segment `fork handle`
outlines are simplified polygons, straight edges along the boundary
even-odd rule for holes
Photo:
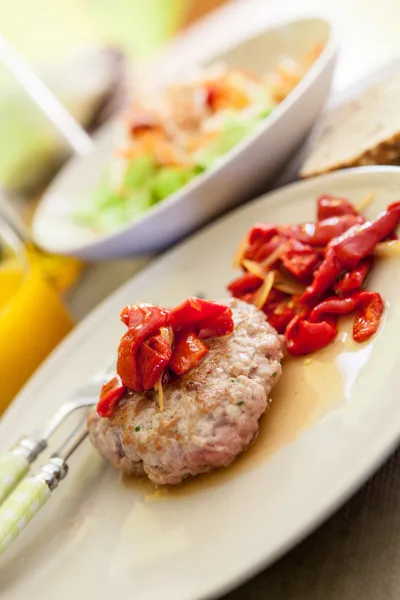
[[[12,543],[38,511],[47,501],[52,491],[57,487],[59,482],[68,474],[68,467],[64,459],[60,457],[53,456],[48,464],[43,466],[38,475],[24,479],[8,497],[0,508],[0,556],[5,550]]]
[[[46,502],[50,496],[51,492],[46,482],[36,477],[23,480],[11,495],[7,499],[0,508],[0,556],[5,550],[11,544],[34,516]]]
[[[29,470],[30,463],[27,457],[12,451],[8,451],[0,456],[0,506],[10,493],[27,473]]]

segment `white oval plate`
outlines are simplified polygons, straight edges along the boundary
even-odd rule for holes
[[[300,58],[319,41],[326,42],[325,49],[298,86],[293,91],[254,132],[223,157],[217,166],[196,178],[184,188],[149,210],[137,221],[112,234],[102,234],[78,225],[72,217],[76,208],[87,200],[113,158],[116,130],[120,124],[113,123],[105,127],[97,139],[94,150],[86,157],[72,159],[46,192],[36,212],[33,223],[33,233],[36,244],[53,253],[72,255],[94,260],[133,255],[162,249],[181,238],[219,214],[247,199],[266,182],[297,146],[313,124],[328,95],[334,68],[336,49],[329,24],[320,18],[295,21],[261,33],[214,57],[211,62],[222,60],[229,65],[247,68],[261,74],[274,67],[282,53]]]
[[[162,501],[146,500],[139,488],[123,485],[114,469],[105,465],[88,443],[72,459],[70,473],[38,516],[0,560],[2,598],[16,600],[31,598],[69,600],[74,593],[82,597],[154,600],[184,600],[209,597],[225,591],[267,565],[312,530],[355,490],[386,456],[398,439],[400,428],[400,359],[396,349],[400,320],[399,258],[390,258],[374,271],[370,286],[380,291],[389,304],[382,329],[371,344],[357,345],[342,340],[305,366],[303,359],[285,365],[280,396],[274,394],[272,407],[263,420],[264,432],[241,463],[203,481],[204,485]],[[400,169],[383,167],[351,170],[325,176],[288,187],[251,203],[227,216],[162,257],[111,296],[76,328],[19,395],[0,423],[0,441],[3,449],[53,413],[65,397],[91,374],[107,364],[124,329],[119,320],[120,308],[139,299],[171,306],[191,294],[202,291],[210,297],[224,297],[224,286],[236,272],[230,267],[236,244],[255,221],[298,222],[314,218],[317,194],[328,192],[358,200],[375,191],[375,201],[365,212],[372,217],[397,197],[400,189]]]

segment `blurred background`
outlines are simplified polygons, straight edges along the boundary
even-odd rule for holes
[[[219,0],[145,0],[99,0],[14,0],[0,5],[0,325],[0,373],[8,373],[10,377],[0,379],[0,414],[29,376],[75,323],[73,290],[85,271],[88,276],[78,298],[88,298],[85,289],[95,288],[93,278],[108,280],[106,265],[99,274],[77,260],[47,255],[40,251],[30,240],[30,221],[38,201],[46,188],[72,151],[71,147],[33,100],[20,79],[14,58],[20,59],[44,82],[79,123],[91,135],[121,108],[135,85],[135,65],[151,57],[168,39],[223,3]],[[132,265],[109,266],[115,286],[132,271]],[[102,286],[86,305],[79,299],[75,302],[80,316],[105,295]]]
[[[123,100],[127,84],[131,82],[134,63],[146,58],[154,52],[174,34],[222,3],[222,0],[149,0],[144,3],[139,0],[119,0],[118,7],[110,0],[37,0],[27,3],[23,0],[2,4],[0,11],[1,33],[7,41],[51,89],[79,122],[91,133],[112,114]],[[55,130],[36,107],[4,64],[0,54],[0,182],[9,192],[30,198],[41,190],[64,158],[65,149]]]

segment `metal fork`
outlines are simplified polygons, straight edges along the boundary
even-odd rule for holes
[[[109,380],[115,371],[115,360],[106,369],[96,374],[72,394],[69,400],[62,405],[42,430],[22,438],[17,445],[0,456],[0,506],[21,480],[28,473],[30,466],[47,447],[49,439],[67,418],[75,411],[97,403],[101,386]]]
[[[7,498],[0,508],[0,555],[5,551],[48,500],[52,492],[58,487],[58,483],[65,478],[68,473],[68,466],[67,462],[73,453],[87,437],[86,416],[63,443],[56,453],[52,455],[49,462],[40,469],[39,473],[35,476],[25,478]]]

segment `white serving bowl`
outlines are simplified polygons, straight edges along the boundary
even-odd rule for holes
[[[330,24],[322,19],[315,18],[295,21],[266,30],[215,56],[206,62],[222,61],[231,66],[246,68],[261,74],[274,67],[282,54],[299,58],[312,49],[317,42],[324,42],[325,48],[302,80],[283,102],[246,138],[220,159],[214,167],[197,177],[177,192],[144,213],[141,218],[110,234],[99,233],[76,223],[73,217],[75,210],[87,200],[113,158],[116,129],[120,126],[116,122],[106,125],[97,138],[94,150],[87,157],[74,157],[54,181],[41,201],[34,218],[33,233],[35,242],[46,251],[96,260],[120,257],[160,250],[175,242],[218,215],[248,199],[265,184],[295,149],[310,129],[328,97],[335,63],[336,49]]]

